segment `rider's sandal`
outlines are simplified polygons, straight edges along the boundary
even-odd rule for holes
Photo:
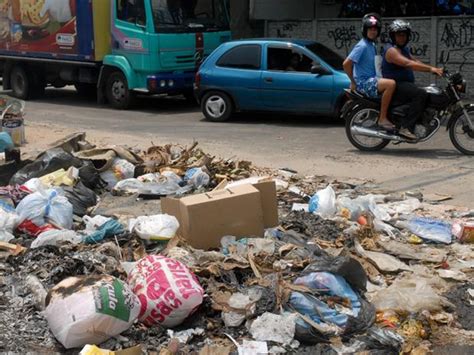
[[[384,130],[389,131],[395,131],[397,129],[395,125],[388,123],[384,123],[386,124],[377,124],[377,127]]]

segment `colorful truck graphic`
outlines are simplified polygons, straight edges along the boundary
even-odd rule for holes
[[[47,84],[59,87],[73,84],[81,93],[97,92],[99,102],[107,101],[116,108],[128,108],[137,92],[148,94],[163,94],[192,96],[192,87],[196,70],[203,59],[222,43],[230,39],[229,22],[229,0],[0,0],[0,60],[3,65],[3,89],[12,89],[14,96],[25,99],[41,96]]]

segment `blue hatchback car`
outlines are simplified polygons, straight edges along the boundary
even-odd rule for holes
[[[338,117],[345,100],[344,89],[350,87],[350,80],[342,69],[343,58],[332,50],[317,42],[306,40],[272,39],[254,39],[228,42],[218,47],[204,62],[196,75],[195,86],[195,94],[206,118],[212,121],[227,121],[235,111],[267,111],[303,114],[313,114]]]

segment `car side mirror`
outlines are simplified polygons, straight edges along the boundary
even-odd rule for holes
[[[332,73],[327,69],[319,64],[316,64],[311,67],[311,73],[313,74],[324,75],[328,75]]]

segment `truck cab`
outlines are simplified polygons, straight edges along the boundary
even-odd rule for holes
[[[111,53],[103,58],[103,63],[108,79],[101,82],[106,94],[106,99],[116,108],[126,108],[133,99],[134,93],[141,92],[151,94],[185,95],[192,98],[195,73],[201,62],[220,44],[230,40],[228,0],[112,0],[111,43]]]

